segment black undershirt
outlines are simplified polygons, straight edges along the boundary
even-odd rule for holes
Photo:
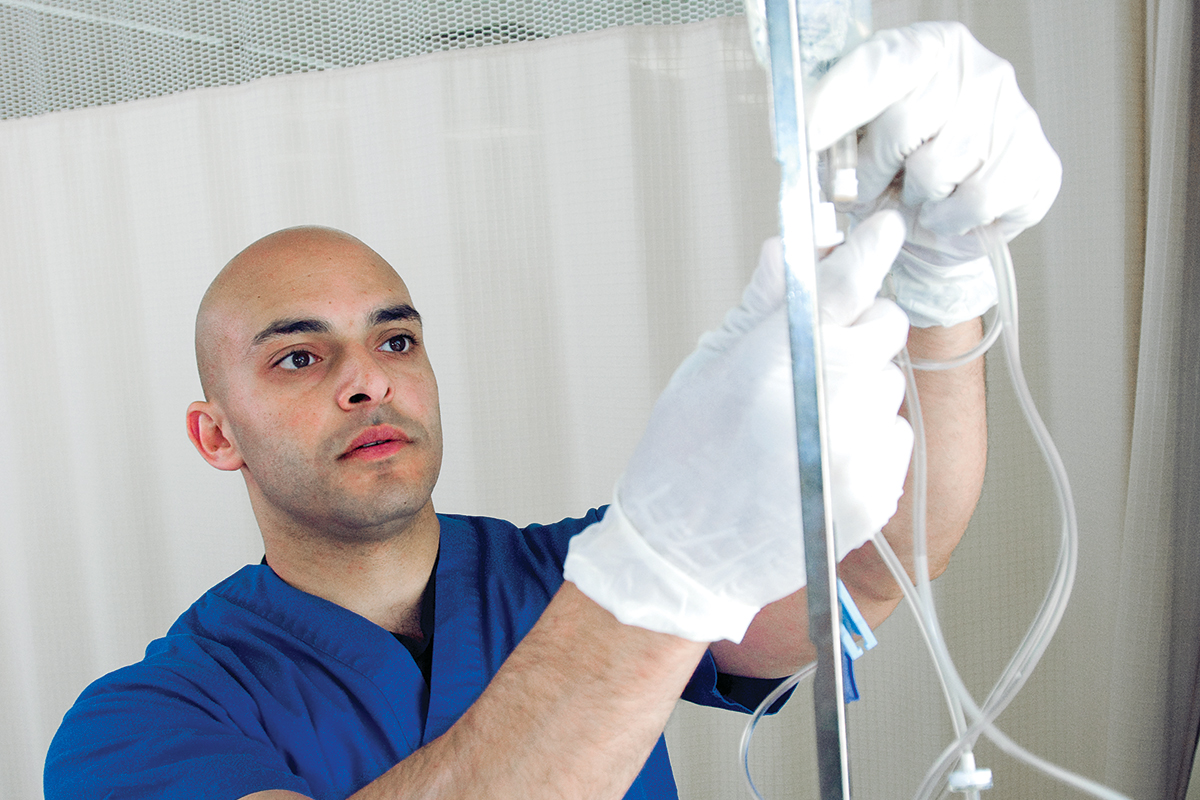
[[[428,688],[431,679],[432,639],[434,630],[435,584],[437,561],[436,559],[420,603],[420,626],[422,637],[418,638],[396,633],[395,637],[408,650],[423,676]]]
[[[400,634],[393,634],[400,643],[408,650],[423,676],[428,688],[431,679],[432,641],[434,627],[435,581],[438,560],[435,556],[435,561],[425,589],[422,595],[419,621],[422,638],[411,637]],[[265,554],[260,563],[267,566]]]

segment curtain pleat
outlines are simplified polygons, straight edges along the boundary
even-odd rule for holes
[[[1200,51],[1200,18],[1192,7],[1190,16],[1181,14],[1180,27],[1191,35],[1184,61],[1188,99],[1185,213],[1184,225],[1182,313],[1178,421],[1180,446],[1177,452],[1176,471],[1177,522],[1173,531],[1177,549],[1174,559],[1169,673],[1172,702],[1167,722],[1167,772],[1172,778],[1167,795],[1182,800],[1189,794],[1200,792],[1200,780],[1194,790],[1189,791],[1200,726],[1200,597],[1200,316],[1194,312],[1200,307],[1200,60],[1194,55]]]
[[[1196,628],[1194,548],[1180,535],[1195,523],[1190,500],[1196,489],[1195,448],[1187,442],[1196,423],[1196,387],[1184,377],[1195,372],[1196,348],[1187,341],[1194,326],[1196,296],[1185,256],[1189,135],[1194,135],[1189,110],[1189,55],[1191,47],[1191,10],[1187,2],[1149,2],[1147,18],[1156,22],[1149,34],[1147,133],[1148,180],[1143,295],[1129,486],[1115,590],[1120,600],[1113,654],[1116,664],[1108,700],[1110,720],[1106,775],[1111,784],[1142,796],[1183,797],[1193,753],[1182,754],[1180,718],[1192,715],[1195,660],[1200,641]],[[1173,661],[1192,661],[1187,675],[1172,669]]]

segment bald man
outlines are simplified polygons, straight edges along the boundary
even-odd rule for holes
[[[813,656],[803,630],[803,591],[760,613],[743,644],[702,642],[622,623],[561,576],[571,539],[603,516],[603,509],[563,523],[520,530],[496,520],[437,516],[431,498],[442,456],[437,386],[424,346],[421,318],[403,281],[382,258],[355,238],[330,229],[308,227],[279,231],[249,246],[221,271],[202,300],[196,327],[197,358],[206,398],[187,409],[187,431],[198,452],[215,468],[242,472],[263,537],[266,563],[248,567],[209,592],[136,664],[91,686],[68,715],[47,763],[48,796],[406,798],[428,793],[443,797],[671,797],[675,792],[661,732],[680,695],[696,702],[741,711],[754,706],[777,682]],[[887,616],[897,600],[864,555],[846,561],[872,591],[857,590],[872,624]],[[972,504],[970,485],[952,532],[935,539],[937,556],[946,557]],[[977,423],[981,411],[960,398],[953,419]],[[979,331],[969,327],[939,336],[968,343]],[[965,384],[978,396],[978,375]]]
[[[404,282],[381,257],[347,233],[306,226],[273,233],[239,253],[214,280],[197,315],[196,346],[205,399],[187,408],[187,435],[211,466],[243,474],[262,535],[266,557],[210,589],[137,663],[94,682],[67,714],[46,758],[46,798],[521,798],[676,798],[661,730],[678,698],[744,712],[814,654],[806,632],[790,370],[779,244],[769,242],[741,302],[681,366],[660,399],[610,505],[552,525],[519,528],[500,520],[437,514],[430,499],[442,458],[437,386],[426,354],[420,316]],[[826,144],[885,110],[863,140],[882,155],[865,158],[859,171],[881,170],[880,191],[905,171],[899,204],[915,201],[907,226],[894,211],[869,215],[818,267],[825,388],[830,404],[830,471],[842,578],[872,627],[893,611],[902,596],[872,547],[862,546],[881,527],[899,553],[911,552],[906,426],[896,415],[903,383],[889,359],[905,342],[914,358],[946,359],[968,351],[979,339],[987,286],[967,232],[994,221],[1009,237],[1043,213],[1058,186],[1042,147],[973,157],[971,147],[1040,137],[1035,114],[993,116],[937,106],[956,95],[995,97],[970,85],[974,65],[1001,63],[957,28],[928,27],[880,36],[845,58],[816,92],[843,98]],[[929,552],[932,572],[942,572],[978,501],[986,450],[982,364],[977,361],[919,377],[928,450]],[[927,325],[911,330],[900,307],[875,295],[890,268],[908,313],[920,310]],[[969,69],[930,69],[928,60],[964,58]],[[1025,133],[988,136],[1015,119]],[[951,217],[955,233],[923,227]],[[1012,82],[1011,69],[989,66],[998,80]],[[1014,174],[1030,184],[1027,193],[1008,183]]]
[[[421,321],[402,279],[377,254],[349,235],[327,229],[305,228],[274,233],[244,250],[219,274],[201,302],[196,329],[197,360],[206,401],[193,403],[187,413],[188,434],[202,456],[217,469],[242,471],[271,566],[287,583],[340,604],[395,632],[420,638],[416,608],[438,551],[438,525],[430,498],[441,465],[442,441],[436,381],[424,348]]]

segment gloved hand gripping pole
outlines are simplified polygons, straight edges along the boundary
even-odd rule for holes
[[[804,125],[799,36],[799,13],[796,0],[765,0],[776,155],[781,166],[780,219],[786,277],[789,331],[791,343],[801,502],[805,554],[810,638],[817,651],[814,704],[821,800],[849,800],[848,760],[835,554],[829,486],[824,466],[829,463],[821,369],[820,331],[816,295],[816,251],[813,214],[816,196]]]

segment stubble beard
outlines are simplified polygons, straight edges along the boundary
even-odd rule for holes
[[[440,422],[435,418],[433,430],[390,409],[376,409],[369,419],[363,419],[326,438],[315,454],[304,453],[296,443],[272,438],[268,446],[255,448],[258,456],[248,468],[252,499],[261,524],[265,521],[259,511],[260,502],[265,505],[264,512],[296,536],[348,544],[365,544],[385,541],[405,532],[431,502],[431,494],[441,467]],[[402,429],[412,440],[400,453],[376,464],[347,464],[341,457],[345,443],[358,429],[384,424]],[[406,465],[403,470],[397,470],[396,458]]]

